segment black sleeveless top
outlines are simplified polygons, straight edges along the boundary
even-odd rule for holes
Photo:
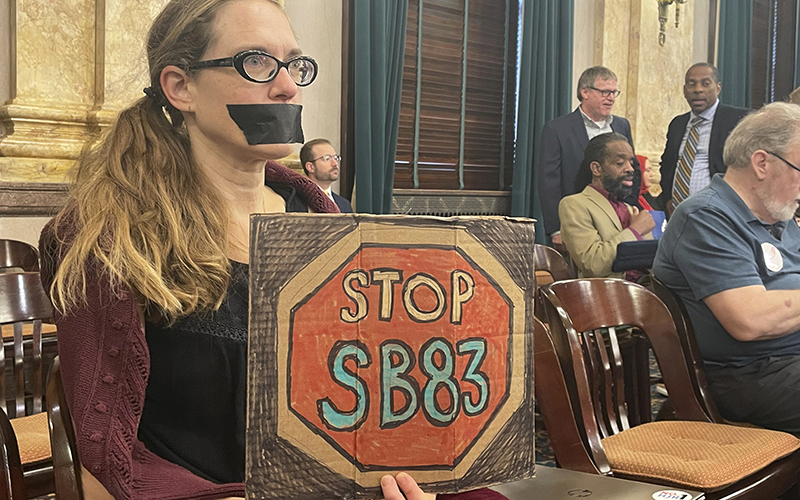
[[[150,353],[150,372],[138,436],[148,449],[164,459],[179,465],[199,476],[217,483],[244,482],[247,376],[248,292],[249,265],[232,261],[231,277],[228,291],[218,311],[188,316],[169,326],[146,322],[146,339]]]

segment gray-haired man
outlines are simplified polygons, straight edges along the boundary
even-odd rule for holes
[[[604,133],[615,132],[622,134],[633,147],[630,124],[626,119],[612,114],[612,109],[619,92],[616,75],[609,69],[602,66],[595,66],[584,71],[578,82],[577,94],[580,104],[576,110],[569,114],[557,118],[547,123],[542,130],[541,151],[538,176],[539,184],[538,189],[542,208],[545,231],[556,248],[562,250],[558,209],[561,199],[574,193],[574,180],[583,158],[584,151],[591,138]],[[632,195],[622,201],[637,207],[641,177],[637,162],[634,166],[634,182]]]
[[[677,207],[661,239],[653,270],[656,276],[681,297],[689,313],[705,365],[711,393],[722,415],[733,421],[743,421],[800,435],[800,256],[800,229],[792,219],[800,199],[800,106],[784,103],[773,103],[744,118],[730,134],[725,145],[723,157],[728,171],[714,176],[708,187],[689,197]]]

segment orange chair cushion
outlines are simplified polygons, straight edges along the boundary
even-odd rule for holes
[[[642,478],[649,478],[704,491],[716,491],[736,482],[762,469],[773,462],[792,453],[800,447],[800,439],[783,432],[702,422],[662,421],[643,424],[602,440],[602,444],[611,467],[615,473]]]
[[[23,465],[41,461],[49,460],[51,457],[51,449],[47,415],[46,411],[28,416],[11,419],[10,422],[14,429],[18,444],[21,462]]]

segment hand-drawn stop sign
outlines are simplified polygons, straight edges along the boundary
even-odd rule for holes
[[[279,298],[279,324],[289,325],[279,333],[279,343],[286,348],[279,389],[282,400],[277,433],[333,469],[357,468],[356,473],[402,469],[451,470],[464,473],[522,401],[524,390],[524,296],[502,266],[468,234],[451,229],[440,233],[430,229],[406,235],[413,245],[381,241],[380,232],[361,231],[342,240],[287,283]]]

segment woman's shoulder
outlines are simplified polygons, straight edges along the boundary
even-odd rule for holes
[[[56,216],[46,223],[40,234],[39,243],[39,248],[41,263],[41,273],[43,281],[47,283],[44,289],[48,289],[49,283],[52,279],[58,266],[71,246],[78,232],[77,211],[74,207],[67,206]]]
[[[40,273],[45,290],[49,290],[58,269],[75,243],[82,228],[78,208],[69,203],[57,216],[48,221],[41,231],[39,241],[40,263]],[[97,260],[90,257],[85,261],[83,267],[85,273],[97,273],[95,277],[99,277],[103,273],[99,273],[100,267]],[[101,240],[109,241],[109,238],[100,236]]]

